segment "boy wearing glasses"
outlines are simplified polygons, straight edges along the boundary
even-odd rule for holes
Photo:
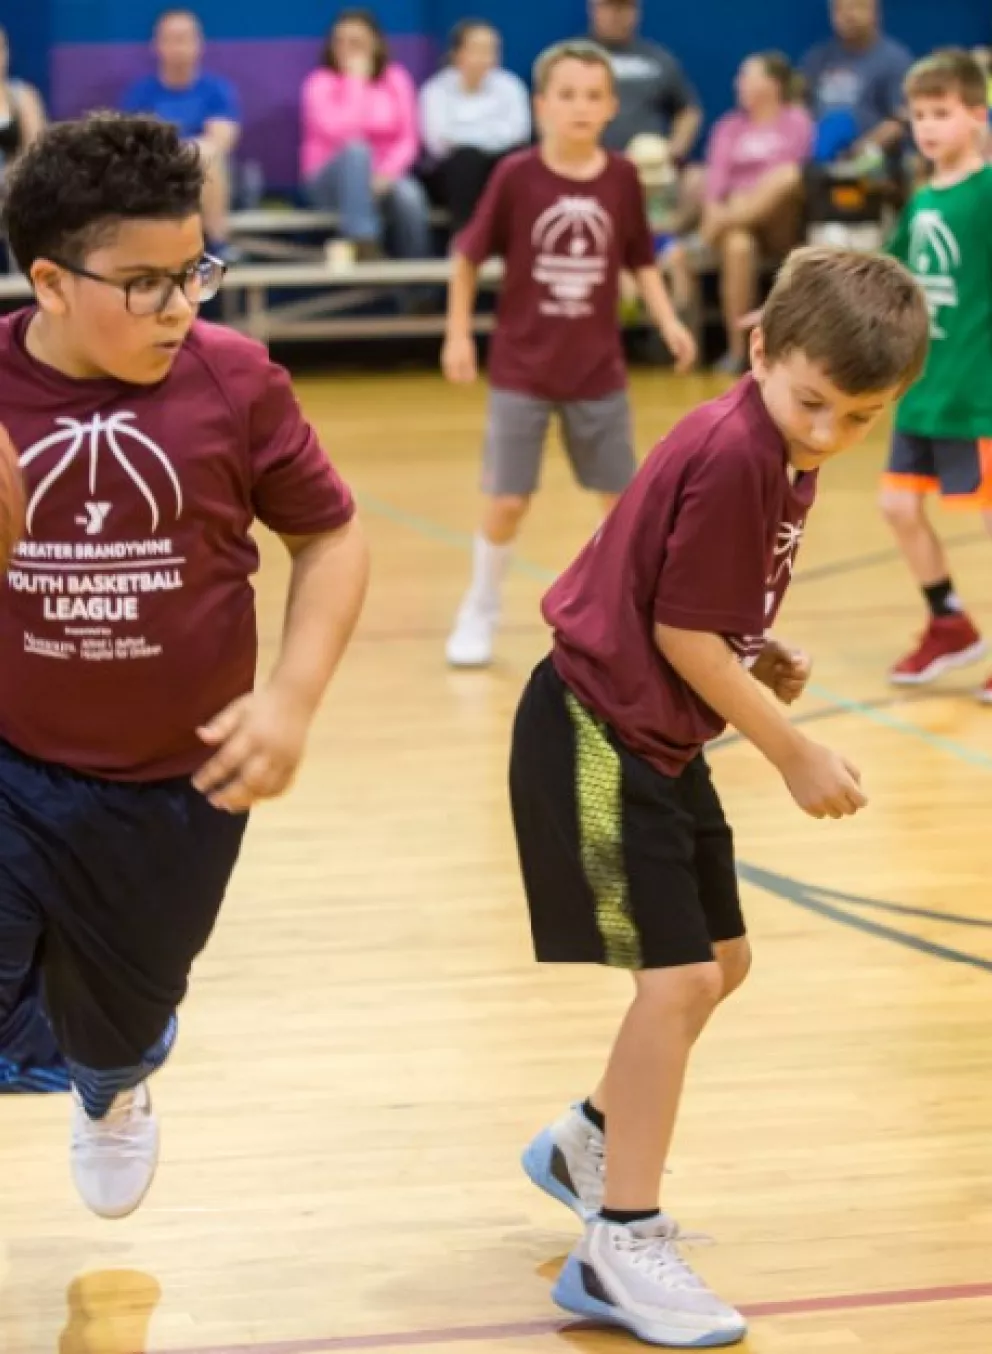
[[[197,151],[156,119],[103,115],[52,127],[17,161],[2,212],[12,252],[34,288],[35,306],[0,321],[0,417],[18,448],[28,496],[27,525],[0,597],[0,1048],[23,1036],[25,1022],[42,1019],[31,999],[40,967],[45,1009],[73,1081],[72,1172],[80,1196],[100,1216],[121,1217],[136,1209],[153,1180],[159,1142],[146,1081],[172,1049],[191,964],[209,936],[236,861],[251,804],[286,790],[300,761],[311,720],[357,621],[367,579],[367,553],[352,499],[296,404],[287,375],[252,340],[196,320],[197,306],[218,291],[224,267],[204,254],[199,206],[204,172]],[[282,644],[271,674],[255,686],[256,631],[251,578],[260,560],[248,530],[256,518],[281,536],[292,559]]]

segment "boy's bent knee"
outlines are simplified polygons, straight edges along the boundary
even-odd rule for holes
[[[688,1024],[695,1025],[704,1022],[720,1002],[724,988],[724,979],[720,964],[714,961],[667,968],[644,970],[636,974],[637,999],[657,1006],[660,1014],[684,1018]]]
[[[715,943],[714,950],[721,972],[722,980],[721,1000],[725,999],[738,989],[745,981],[752,966],[752,951],[747,937],[743,936],[736,939]]]
[[[920,522],[924,515],[924,496],[914,490],[894,488],[887,486],[881,490],[878,501],[880,510],[885,519],[894,527],[911,526]]]

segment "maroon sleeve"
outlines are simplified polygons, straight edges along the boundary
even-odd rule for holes
[[[508,194],[507,187],[514,169],[513,157],[498,164],[492,175],[470,221],[456,238],[455,245],[458,252],[478,267],[491,258],[505,257],[507,245]]]
[[[653,234],[647,214],[644,192],[635,168],[629,161],[622,161],[625,177],[625,237],[623,243],[623,267],[631,271],[653,266],[656,258],[656,253]]]
[[[764,630],[766,559],[766,491],[762,466],[745,452],[725,447],[704,448],[690,460],[659,575],[654,601],[654,621],[674,627],[730,635],[759,634]]]
[[[344,525],[354,515],[355,507],[351,492],[332,466],[316,434],[301,412],[286,371],[264,357],[249,414],[249,440],[252,506],[258,519],[277,534],[302,536],[331,531]]]

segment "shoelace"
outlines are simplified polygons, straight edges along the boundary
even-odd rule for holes
[[[599,1133],[590,1133],[587,1138],[586,1149],[589,1155],[593,1158],[596,1172],[599,1176],[604,1176],[606,1167],[605,1156],[605,1139]]]
[[[681,1256],[676,1248],[677,1239],[687,1240],[688,1236],[679,1232],[675,1224],[667,1234],[644,1237],[640,1237],[626,1228],[613,1233],[614,1244],[617,1249],[630,1255],[631,1263],[649,1277],[661,1281],[667,1288],[706,1291],[706,1285]]]
[[[136,1092],[123,1093],[117,1098],[106,1116],[99,1120],[90,1120],[87,1125],[87,1140],[91,1142],[97,1140],[101,1146],[106,1146],[123,1155],[139,1155],[144,1151],[143,1144],[136,1143],[129,1131],[134,1115]]]

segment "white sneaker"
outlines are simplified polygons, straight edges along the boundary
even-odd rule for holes
[[[77,1093],[73,1092],[73,1114],[70,1157],[73,1179],[80,1196],[91,1211],[104,1218],[122,1218],[133,1212],[141,1203],[152,1183],[158,1160],[159,1130],[147,1084],[142,1082],[134,1090],[118,1093],[106,1117],[95,1121],[88,1116]]]
[[[679,1230],[672,1219],[663,1214],[642,1224],[618,1225],[598,1219],[590,1222],[581,1241],[569,1256],[551,1295],[559,1306],[586,1319],[626,1329],[646,1343],[681,1348],[704,1348],[738,1343],[746,1334],[746,1323],[741,1314],[715,1296],[679,1255],[676,1245]]]
[[[466,601],[459,610],[454,627],[447,641],[446,650],[447,661],[451,666],[468,668],[488,666],[492,662],[494,637],[498,621],[498,614],[492,610],[487,610],[472,602]]]
[[[524,1170],[533,1183],[569,1208],[585,1221],[596,1216],[602,1206],[605,1182],[605,1142],[603,1133],[588,1120],[578,1105],[574,1105],[552,1125],[539,1133],[524,1151],[521,1161]]]

